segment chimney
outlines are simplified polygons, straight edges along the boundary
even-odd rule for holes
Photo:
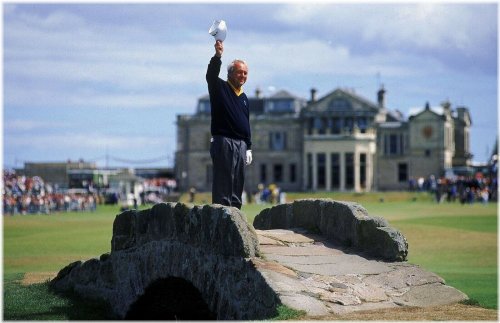
[[[445,110],[450,111],[451,109],[451,102],[450,104],[449,100],[447,100],[443,102],[442,101],[441,105],[444,109]]]
[[[317,90],[315,88],[311,88],[310,92],[311,94],[310,102],[312,103],[316,101],[316,94]]]
[[[385,107],[385,92],[386,92],[382,83],[381,87],[377,93],[377,100],[379,108],[380,109],[384,109]]]
[[[261,91],[259,87],[257,87],[255,91],[255,96],[257,99],[261,98]]]

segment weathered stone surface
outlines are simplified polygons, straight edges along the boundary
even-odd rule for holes
[[[160,278],[177,277],[185,279],[198,289],[211,311],[217,314],[217,319],[254,319],[263,318],[273,315],[279,299],[274,291],[270,288],[252,260],[259,254],[258,238],[253,228],[247,222],[244,216],[239,210],[218,205],[189,207],[186,204],[156,204],[152,209],[138,212],[134,211],[126,211],[117,216],[114,223],[111,253],[85,262],[75,262],[64,268],[50,284],[55,291],[73,291],[86,298],[102,300],[108,303],[117,318],[123,318],[134,301],[143,294],[147,287]]]
[[[310,244],[314,242],[314,239],[308,237],[301,234],[298,234],[290,230],[274,230],[272,231],[260,231],[258,236],[263,236],[271,239],[289,244]]]
[[[224,207],[220,205],[210,205],[190,207],[181,203],[161,203],[156,205],[151,209],[138,212],[133,210],[121,213],[116,217],[113,227],[112,251],[122,250],[140,246],[151,241],[162,240],[174,240],[183,242],[192,246],[207,249],[207,251],[223,255],[231,256],[254,257],[258,252],[258,240],[253,227],[248,224],[244,215],[237,209]]]
[[[336,201],[329,199],[305,199],[296,200],[292,203],[279,205],[264,210],[255,217],[254,228],[264,230],[277,229],[304,228],[314,232],[319,232],[326,237],[348,247],[353,247],[374,257],[390,261],[403,261],[407,259],[408,249],[408,244],[404,236],[398,231],[388,225],[387,221],[379,217],[370,217],[365,209],[357,203]]]
[[[400,296],[394,298],[396,304],[400,305],[409,306],[424,307],[442,305],[460,302],[468,298],[465,294],[458,292],[455,288],[438,283],[431,284],[428,284],[417,286],[410,288],[407,292]]]
[[[305,310],[309,316],[322,316],[326,312],[340,314],[366,310],[410,306],[424,307],[433,304],[450,304],[466,300],[467,296],[454,288],[444,285],[444,281],[438,276],[415,265],[402,262],[389,262],[367,259],[356,254],[348,253],[349,248],[329,244],[305,243],[297,245],[286,241],[297,241],[292,236],[293,230],[274,229],[266,231],[257,230],[257,233],[272,236],[284,245],[278,246],[261,246],[261,252],[266,260],[258,266],[263,268],[262,273],[268,283],[277,293],[282,303],[294,308]],[[315,235],[304,234],[302,230],[297,230],[297,240],[303,236],[310,237]],[[295,273],[284,276],[283,266]],[[282,266],[264,265],[266,261],[270,264],[278,263]],[[319,305],[318,301],[322,302],[323,306]]]
[[[329,314],[328,307],[321,301],[314,297],[306,295],[298,294],[294,294],[290,295],[284,295],[280,297],[282,303],[288,306],[297,310],[302,310],[306,312],[310,316],[323,316]]]

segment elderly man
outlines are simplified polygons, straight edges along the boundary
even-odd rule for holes
[[[244,187],[245,166],[250,164],[252,160],[251,145],[251,135],[249,119],[249,104],[248,99],[242,88],[247,79],[248,68],[245,62],[241,60],[234,60],[228,67],[227,81],[222,80],[219,76],[221,64],[221,58],[224,50],[222,41],[215,41],[215,54],[211,59],[207,71],[206,77],[210,97],[211,111],[211,140],[210,153],[213,163],[212,203],[235,207],[241,210],[243,186]]]

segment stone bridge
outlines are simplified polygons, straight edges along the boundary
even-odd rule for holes
[[[367,211],[358,204],[323,199],[319,200],[300,200],[266,209],[255,218],[254,227],[247,222],[245,215],[237,209],[218,205],[190,206],[180,203],[160,203],[145,211],[127,211],[118,215],[114,221],[111,252],[83,262],[77,261],[63,268],[50,283],[52,289],[59,292],[72,292],[84,298],[106,302],[110,309],[110,318],[147,319],[219,319],[242,320],[264,319],[275,316],[277,307],[281,304],[304,311],[311,316],[338,314],[367,309],[406,306],[424,306],[457,302],[467,298],[464,294],[448,286],[437,276],[405,262],[408,252],[406,239],[400,232],[388,226],[385,220],[368,216]],[[152,303],[170,313],[175,313],[172,317],[148,315],[147,303]],[[202,315],[196,316],[194,307],[203,309]],[[196,298],[184,298],[185,294],[193,294]]]

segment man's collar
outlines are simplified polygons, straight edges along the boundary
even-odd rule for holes
[[[232,85],[232,83],[228,80],[227,82],[233,90],[236,95],[239,96],[243,93],[243,87],[242,87],[239,89],[238,89]]]

